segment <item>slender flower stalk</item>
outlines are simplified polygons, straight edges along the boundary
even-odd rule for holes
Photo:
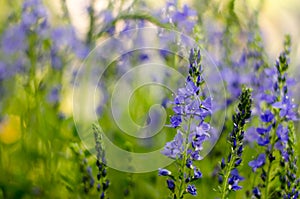
[[[244,141],[243,143],[244,135],[244,131],[246,122],[251,116],[251,108],[252,102],[250,89],[243,89],[242,93],[239,98],[240,101],[238,107],[238,111],[233,117],[233,129],[228,138],[228,142],[230,143],[230,152],[227,158],[227,161],[223,158],[221,162],[221,170],[219,178],[221,185],[219,188],[221,199],[226,199],[231,191],[236,191],[242,189],[242,187],[238,185],[239,181],[243,180],[244,178],[240,176],[238,172],[237,167],[241,165],[242,161],[242,154],[244,147]]]
[[[110,185],[110,181],[107,178],[107,170],[105,154],[102,138],[101,132],[100,128],[96,125],[93,125],[93,129],[95,142],[95,148],[97,155],[96,165],[98,170],[97,177],[98,182],[97,185],[97,191],[102,194],[100,194],[100,199],[103,199],[108,198],[107,195],[107,189],[108,189]]]
[[[189,74],[186,80],[185,87],[178,90],[173,102],[173,108],[174,114],[171,118],[171,127],[177,129],[177,134],[171,142],[167,142],[162,153],[168,157],[174,159],[177,167],[179,171],[173,173],[165,169],[159,169],[159,176],[168,176],[167,185],[172,194],[172,198],[184,198],[185,194],[197,195],[196,187],[191,183],[202,177],[202,174],[198,168],[194,165],[194,161],[197,161],[201,159],[200,151],[202,150],[203,146],[202,146],[209,136],[208,132],[211,126],[203,120],[211,114],[211,106],[209,98],[205,98],[204,94],[200,92],[201,87],[204,83],[201,75],[203,71],[201,63],[200,49],[192,49],[190,53],[189,64],[190,62],[189,70]]]

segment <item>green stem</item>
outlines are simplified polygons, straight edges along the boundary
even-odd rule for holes
[[[270,177],[272,169],[272,162],[269,161],[269,163],[266,175],[265,193],[264,198],[267,199],[268,199],[269,195],[269,185]],[[271,146],[270,155],[273,156],[274,147],[276,139],[276,129],[278,128],[278,124],[281,123],[280,117],[279,116],[277,112],[276,114],[276,121],[277,121],[273,132],[274,132],[271,139]]]
[[[61,0],[61,8],[63,12],[63,18],[67,20],[68,23],[71,23],[69,11],[67,5],[66,0]]]
[[[229,165],[229,167],[226,167],[225,173],[223,181],[222,190],[221,199],[225,199],[227,196],[227,185],[231,170],[231,169],[233,166],[234,161],[232,161],[236,159],[236,157],[237,156],[233,155],[230,160]],[[236,154],[235,150],[232,154]]]
[[[188,128],[184,135],[185,135],[185,145],[183,157],[180,168],[180,175],[182,179],[177,178],[180,183],[178,195],[180,199],[183,198],[184,192],[183,186],[185,182],[184,179],[184,175],[186,171],[186,167],[185,165],[188,157],[187,154],[188,149],[190,144],[188,143],[188,139],[189,135],[188,137],[190,131],[191,119],[192,119],[191,117],[188,121]]]
[[[271,169],[272,165],[271,162],[268,166],[267,174],[265,175],[267,175],[266,178],[266,182],[265,193],[265,197],[263,198],[268,199],[268,194],[270,193],[268,193],[269,179]]]

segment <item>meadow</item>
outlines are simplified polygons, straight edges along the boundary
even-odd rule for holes
[[[186,198],[219,199],[298,199],[300,192],[300,178],[299,105],[300,72],[298,14],[298,3],[291,0],[285,2],[228,0],[191,0],[187,1],[169,0],[159,2],[136,0],[96,0],[84,1],[58,0],[54,1],[42,0],[7,1],[0,0],[0,47],[0,198],[6,199],[17,198],[98,198],[181,199]]]

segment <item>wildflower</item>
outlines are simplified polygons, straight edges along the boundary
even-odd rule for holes
[[[283,127],[283,125],[279,124],[277,129],[276,131],[276,135],[277,135],[279,140],[278,141],[282,142],[287,143],[289,138],[289,132],[287,127]]]
[[[202,159],[200,152],[203,148],[203,143],[208,139],[210,127],[208,123],[204,122],[204,120],[211,112],[211,101],[204,97],[200,92],[200,88],[204,83],[201,76],[202,72],[200,49],[191,49],[189,61],[190,62],[189,69],[189,74],[186,80],[185,87],[179,88],[172,103],[174,114],[171,118],[171,124],[169,126],[177,129],[177,133],[173,140],[167,143],[166,144],[162,153],[168,157],[174,159],[180,166],[180,167],[176,176],[174,171],[174,176],[170,176],[168,172],[163,172],[160,168],[159,175],[169,175],[173,180],[167,180],[169,189],[172,191],[174,198],[183,198],[184,191],[183,187],[187,187],[185,191],[195,196],[197,194],[195,186],[187,183],[200,179],[202,174],[198,168],[194,165],[194,161]]]
[[[171,175],[171,172],[169,170],[165,169],[163,169],[159,168],[159,176],[167,176]]]
[[[245,179],[238,174],[238,170],[236,168],[231,171],[230,178],[228,179],[229,189],[230,190],[236,191],[242,189],[242,187],[238,185],[239,181],[243,180]]]
[[[27,47],[26,35],[24,30],[20,25],[17,25],[10,27],[7,29],[5,31],[2,37],[2,48],[5,53],[10,55],[19,51],[24,51]]]
[[[196,189],[194,185],[188,185],[186,191],[192,195],[195,196],[197,195],[197,193]]]
[[[296,119],[297,115],[295,109],[296,106],[292,103],[288,86],[290,86],[288,77],[286,72],[289,64],[289,60],[288,56],[290,52],[290,38],[286,36],[284,50],[280,55],[273,68],[265,68],[264,72],[266,75],[266,83],[263,88],[261,97],[262,103],[262,107],[267,109],[266,111],[262,113],[260,118],[263,125],[256,129],[259,135],[257,141],[258,145],[263,146],[265,151],[265,152],[259,155],[256,159],[249,162],[249,167],[250,165],[255,172],[258,168],[262,168],[260,178],[261,179],[264,191],[264,198],[269,198],[271,194],[270,191],[272,182],[278,178],[281,183],[281,190],[279,194],[283,195],[285,198],[289,198],[294,194],[290,188],[292,183],[294,188],[297,187],[295,180],[290,174],[296,174],[297,170],[290,169],[296,160],[294,153],[294,146],[290,145],[292,137],[294,137],[293,133],[292,126],[289,122]],[[271,168],[278,162],[279,169],[273,172]],[[280,154],[280,161],[273,161],[277,158],[276,153],[276,149]],[[255,197],[260,198],[260,192],[257,191],[252,193]],[[285,180],[287,176],[291,177],[289,181]]]
[[[258,187],[255,187],[252,191],[253,195],[257,198],[260,198],[261,197],[261,193]]]
[[[179,7],[178,9],[176,1],[172,2],[168,2],[165,9],[165,13],[163,13],[162,20],[163,23],[169,23],[175,26],[176,27],[180,28],[183,32],[188,33],[186,34],[192,33],[194,27],[195,27],[197,20],[197,12],[189,7],[188,5],[184,5],[181,11]]]
[[[222,183],[222,185],[219,189],[222,199],[226,199],[230,191],[237,191],[243,188],[237,184],[244,179],[238,173],[237,167],[241,164],[242,160],[242,156],[244,141],[244,130],[246,122],[251,116],[251,108],[252,102],[250,89],[243,89],[243,90],[239,98],[240,101],[238,105],[238,109],[237,113],[233,115],[233,129],[228,138],[228,140],[231,146],[229,156],[228,154],[227,163],[225,163],[225,159],[222,157],[221,164],[221,170],[219,178],[219,183]]]
[[[181,116],[177,115],[173,116],[171,118],[171,124],[173,128],[175,128],[179,127],[182,121],[181,118]]]
[[[76,36],[76,33],[73,27],[69,26],[65,26],[61,27],[57,27],[52,29],[51,32],[51,39],[53,40],[53,44],[51,50],[52,55],[51,53],[52,62],[55,64],[51,66],[58,70],[60,67],[61,58],[57,56],[57,53],[60,52],[64,51],[69,50],[76,55],[79,59],[83,59],[88,55],[89,51],[88,47],[83,44]]]
[[[51,89],[50,93],[48,95],[48,102],[53,103],[58,103],[60,98],[60,86],[55,86],[55,87]]]
[[[183,141],[184,143],[182,131],[178,130],[176,135],[173,141],[166,143],[166,144],[163,151],[162,152],[164,155],[169,157],[173,159],[180,158],[181,158],[182,154],[182,153],[184,150]]]
[[[167,184],[168,188],[172,191],[174,191],[175,187],[175,184],[173,180],[168,179],[166,182],[167,182]]]
[[[262,121],[266,123],[271,122],[274,118],[274,116],[270,110],[267,110],[264,114],[260,115],[262,116],[260,117]]]
[[[198,168],[194,168],[194,174],[193,179],[197,179],[202,178],[202,174]]]

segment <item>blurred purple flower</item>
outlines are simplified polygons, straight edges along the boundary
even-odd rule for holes
[[[8,70],[7,72],[6,64],[5,63],[0,61],[0,81],[6,79],[8,75]]]
[[[58,54],[58,53],[55,48],[52,48],[50,52],[51,64],[52,68],[56,69],[57,70],[63,69],[62,68],[63,64],[61,59]]]
[[[19,25],[15,25],[6,29],[2,37],[2,47],[3,51],[7,54],[13,54],[13,53],[25,51],[25,50],[27,47],[27,40],[25,32],[23,28]]]
[[[255,127],[251,127],[249,128],[248,128],[246,133],[245,134],[245,138],[244,138],[246,142],[252,143],[256,141],[259,137],[259,134],[257,132]]]
[[[52,88],[48,95],[48,102],[53,103],[58,103],[60,99],[60,92],[61,88],[60,86],[56,86]]]
[[[73,51],[73,52],[79,59],[83,59],[88,55],[89,51],[88,47],[86,46],[77,38],[74,28],[70,26],[65,26],[67,27],[59,27],[52,30],[51,37],[53,41],[53,44],[54,48],[57,48],[56,51],[61,50],[69,49]]]

